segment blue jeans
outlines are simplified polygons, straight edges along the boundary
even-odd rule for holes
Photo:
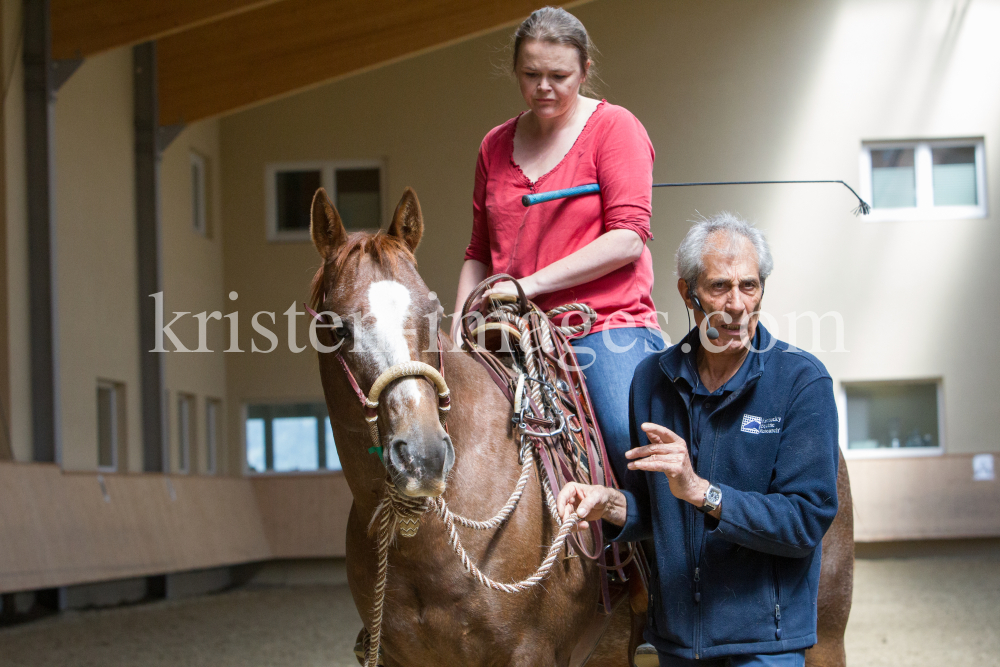
[[[711,660],[688,660],[659,652],[659,661],[660,667],[805,667],[805,650],[776,654],[739,655]]]
[[[588,390],[613,470],[620,485],[624,485],[625,475],[639,474],[628,470],[624,453],[631,448],[629,429],[629,395],[634,370],[641,360],[650,355],[663,351],[665,347],[661,332],[640,327],[606,329],[572,341],[579,365],[583,368]]]

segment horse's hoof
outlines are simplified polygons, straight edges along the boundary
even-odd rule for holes
[[[644,643],[637,646],[633,663],[634,667],[659,667],[659,658],[657,650],[650,643]]]

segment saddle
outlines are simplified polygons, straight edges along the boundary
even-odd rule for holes
[[[579,363],[570,343],[570,337],[589,330],[597,314],[586,304],[574,303],[543,312],[525,296],[518,282],[507,274],[498,274],[483,281],[469,296],[462,309],[460,329],[463,347],[480,363],[513,406],[512,429],[520,444],[520,458],[523,462],[527,448],[532,448],[539,463],[539,476],[550,511],[555,512],[555,495],[570,481],[618,488]],[[600,522],[590,522],[593,549],[575,534],[568,543],[577,555],[596,561],[601,571],[600,600],[604,613],[595,616],[594,626],[584,633],[570,660],[572,665],[584,665],[596,647],[616,607],[628,597],[632,619],[628,664],[632,664],[636,648],[642,641],[648,601],[649,569],[639,544],[629,544],[627,556],[623,554],[618,543],[605,543]],[[519,294],[482,296],[492,285],[511,280]]]

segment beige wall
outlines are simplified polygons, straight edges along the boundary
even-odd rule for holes
[[[489,61],[498,40],[489,38],[464,43],[222,119],[222,186],[225,217],[226,289],[239,290],[243,349],[250,350],[251,316],[258,311],[275,312],[280,346],[272,353],[231,355],[227,363],[229,394],[234,409],[230,411],[230,440],[240,444],[240,417],[235,408],[254,401],[323,400],[315,354],[311,349],[296,355],[288,351],[284,311],[293,303],[307,301],[309,281],[320,262],[311,243],[269,243],[265,238],[264,165],[269,162],[316,160],[383,159],[386,166],[386,223],[406,185],[417,190],[427,225],[418,256],[425,281],[448,302],[452,300],[455,281],[467,239],[471,206],[469,200],[477,147],[484,133],[519,110],[518,100],[506,80],[494,80]],[[304,316],[298,318],[298,345],[307,344]],[[258,347],[268,348],[267,341],[256,335]]]
[[[134,150],[131,49],[120,49],[86,60],[59,91],[54,114],[57,308],[59,387],[63,468],[67,470],[94,470],[97,466],[97,424],[96,391],[98,379],[125,385],[126,428],[128,469],[142,470],[139,388],[134,180]]]
[[[187,348],[198,348],[198,328],[192,314],[207,312],[230,313],[235,307],[223,291],[223,239],[220,176],[219,121],[204,121],[185,129],[164,152],[161,163],[162,259],[164,310],[168,312],[190,311],[173,329]],[[224,400],[226,396],[226,355],[223,351],[228,345],[228,330],[226,321],[208,320],[206,345],[213,353],[168,353],[166,360],[166,382],[169,403],[170,469],[177,470],[179,462],[178,392],[195,396],[195,422],[191,472],[206,472],[206,443],[205,402],[207,398]],[[208,224],[207,235],[201,235],[193,227],[190,155],[194,151],[206,160]],[[220,471],[225,471],[226,457],[224,447],[221,442],[217,455]],[[167,323],[174,316],[166,315]]]
[[[138,305],[136,266],[132,49],[122,48],[87,59],[58,92],[54,116],[56,251],[62,462],[65,470],[94,470],[97,466],[96,385],[100,379],[125,385],[125,451],[119,470],[141,471],[142,465],[139,382]],[[218,121],[205,121],[184,130],[164,152],[161,163],[162,259],[163,290],[166,311],[226,311],[222,284],[222,242]],[[16,461],[31,461],[30,391],[23,75],[20,53],[20,2],[4,2],[4,69],[11,77],[4,108],[7,244],[4,266],[9,284],[9,334],[12,441]],[[223,324],[211,321],[208,344],[217,354],[169,354],[165,364],[169,402],[171,470],[177,468],[177,392],[195,395],[195,472],[206,471],[205,399],[226,399]],[[203,237],[192,229],[190,151],[203,155],[208,169],[209,233]],[[197,347],[197,330],[190,315],[174,329],[191,349]],[[225,450],[219,452],[220,467],[225,470]]]
[[[602,95],[630,109],[644,123],[657,150],[656,181],[830,178],[857,184],[862,140],[985,136],[988,175],[1000,161],[997,141],[1000,128],[1000,49],[990,31],[1000,20],[996,2],[925,2],[844,0],[829,3],[737,2],[704,3],[600,0],[576,8],[601,49]],[[729,209],[757,222],[768,233],[777,262],[763,306],[777,317],[777,335],[788,335],[788,312],[841,312],[846,325],[845,352],[815,351],[837,381],[937,377],[944,382],[945,449],[951,453],[1000,450],[1000,416],[984,398],[1000,391],[997,347],[982,341],[956,342],[958,317],[984,332],[1000,325],[1000,304],[975,287],[997,282],[998,180],[989,178],[990,218],[978,220],[922,222],[871,222],[851,216],[854,198],[839,186],[744,186],[656,190],[654,196],[655,302],[670,317],[666,332],[676,341],[686,330],[684,310],[674,287],[673,253],[693,215]],[[514,84],[494,73],[506,30],[227,117],[222,122],[223,191],[227,229],[226,288],[240,290],[242,312],[283,311],[295,299],[302,300],[317,259],[309,244],[268,244],[264,238],[263,166],[270,161],[379,158],[386,160],[389,197],[393,202],[406,184],[417,188],[428,226],[418,257],[427,284],[451,301],[470,227],[470,196],[476,151],[483,133],[523,108]],[[229,362],[229,387],[234,401],[320,394],[314,355],[281,350],[269,355],[244,355]],[[796,338],[801,347],[811,349],[811,326],[802,320]],[[821,348],[835,348],[832,320],[823,325]]]

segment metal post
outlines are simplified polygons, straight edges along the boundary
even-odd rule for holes
[[[167,441],[163,354],[149,351],[155,347],[155,304],[150,295],[162,291],[160,225],[158,123],[158,104],[155,42],[147,42],[133,47],[134,79],[135,163],[136,226],[139,311],[140,383],[143,447],[143,470],[147,472],[161,472],[166,471]]]
[[[58,355],[55,265],[54,166],[52,133],[53,127],[54,87],[51,80],[52,63],[48,0],[24,0],[24,62],[27,202],[29,291],[29,311],[33,461],[57,462],[61,456],[58,391]]]

